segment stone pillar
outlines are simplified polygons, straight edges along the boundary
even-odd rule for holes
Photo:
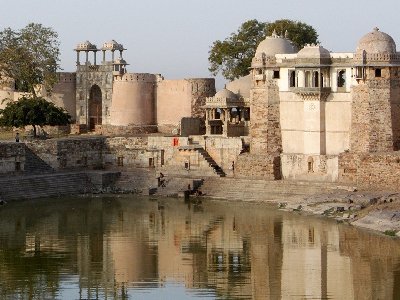
[[[93,51],[94,55],[94,65],[98,64],[97,63],[96,61],[97,51]]]
[[[253,88],[251,91],[251,96],[252,100],[251,107],[250,125],[251,147],[250,152],[256,154],[279,153],[282,149],[282,142],[280,122],[280,105],[278,85],[272,80],[267,82],[263,88]]]
[[[80,65],[80,51],[79,50],[75,51],[77,52],[77,58],[76,65]]]
[[[300,88],[305,87],[305,74],[304,70],[299,70],[297,73],[298,76],[297,77],[298,83],[297,81],[297,86]]]
[[[86,51],[85,50],[86,56],[86,61],[85,62],[87,66],[89,60],[88,56],[89,54],[88,53],[90,52]]]
[[[114,54],[115,50],[111,50],[112,54],[112,62],[114,62]]]
[[[106,53],[106,51],[104,50],[102,50],[103,58],[102,57],[103,64],[105,64],[106,58],[105,59]]]

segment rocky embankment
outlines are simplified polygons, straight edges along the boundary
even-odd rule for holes
[[[375,192],[369,191],[339,192],[336,193],[322,194],[307,197],[297,201],[283,202],[279,202],[278,208],[289,211],[300,211],[306,213],[316,214],[325,216],[349,223],[361,227],[379,231],[391,236],[400,236],[400,192]]]

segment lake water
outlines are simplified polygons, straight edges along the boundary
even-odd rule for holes
[[[236,203],[203,199],[201,204],[185,204],[183,200],[170,198],[156,200],[131,196],[112,196],[108,197],[82,197],[10,203],[0,207],[0,299],[248,299],[400,299],[400,241],[395,239],[317,217],[306,217],[293,213],[282,212],[263,204]]]

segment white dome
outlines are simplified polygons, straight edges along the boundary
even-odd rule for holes
[[[361,38],[359,42],[357,47],[356,52],[359,52],[364,50],[368,53],[384,53],[391,54],[396,53],[396,45],[392,37],[386,33],[382,32],[376,27],[372,32],[368,33]]]
[[[299,51],[297,57],[300,58],[330,58],[330,52],[326,49],[323,47],[319,45],[306,45],[304,48]]]
[[[103,44],[103,48],[101,49],[106,50],[124,50],[123,45],[118,43],[114,40],[112,40]]]
[[[216,93],[214,97],[216,98],[231,99],[236,99],[239,97],[236,94],[229,90],[225,88]]]
[[[258,46],[256,52],[256,56],[263,53],[267,56],[273,56],[277,54],[288,54],[295,53],[297,52],[295,48],[291,42],[288,39],[274,35],[273,36],[269,36],[264,39]]]
[[[78,50],[95,50],[97,49],[96,45],[93,44],[87,40],[88,41],[83,42],[78,44],[76,48]]]

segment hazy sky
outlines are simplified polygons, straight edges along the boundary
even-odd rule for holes
[[[317,30],[321,44],[330,51],[341,52],[350,52],[355,50],[358,41],[362,36],[376,26],[393,37],[396,42],[400,42],[400,2],[396,0],[377,1],[367,0],[340,0],[330,1],[304,0],[283,0],[279,1],[263,0],[148,0],[141,1],[131,0],[110,1],[97,0],[4,0],[0,22],[0,28],[10,27],[16,29],[21,28],[30,22],[36,22],[53,28],[58,32],[61,43],[61,66],[66,71],[74,71],[76,56],[73,50],[79,42],[88,40],[100,47],[105,42],[113,39],[127,47],[124,57],[130,65],[128,72],[160,73],[168,79],[199,77],[211,77],[208,68],[208,52],[214,40],[223,39],[238,28],[244,21],[255,18],[261,21],[272,21],[284,18],[302,21],[311,25]],[[220,88],[222,83],[218,80]]]

